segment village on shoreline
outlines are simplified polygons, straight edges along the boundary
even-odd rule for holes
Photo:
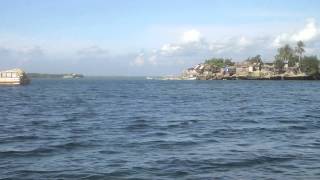
[[[180,76],[164,77],[163,80],[315,80],[320,79],[319,70],[319,59],[315,56],[305,56],[305,44],[299,40],[294,48],[287,44],[279,48],[273,62],[263,62],[263,61],[260,55],[250,57],[244,61],[240,62],[233,62],[232,59],[224,58],[212,58],[185,70],[183,72]]]

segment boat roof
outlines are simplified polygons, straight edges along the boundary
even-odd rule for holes
[[[25,73],[22,69],[16,68],[14,69],[7,70],[3,71],[0,71],[1,72],[14,72],[20,75],[23,75]]]

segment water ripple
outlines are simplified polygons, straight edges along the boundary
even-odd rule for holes
[[[34,80],[29,86],[15,87],[0,87],[0,179],[229,179],[320,179],[319,171],[320,167],[320,112],[320,83],[316,81],[147,81],[143,80],[90,78],[77,80]]]

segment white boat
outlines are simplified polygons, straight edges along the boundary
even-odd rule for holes
[[[77,74],[74,73],[70,74],[66,74],[62,77],[65,79],[69,79],[77,78],[81,78],[85,77],[81,74]]]
[[[30,83],[30,80],[24,71],[20,69],[10,69],[12,70],[0,71],[0,85],[4,84],[11,85],[25,85]]]
[[[190,77],[186,80],[197,80],[197,77]]]

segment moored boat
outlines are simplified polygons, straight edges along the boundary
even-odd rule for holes
[[[10,69],[12,70],[0,71],[0,85],[4,84],[9,85],[25,85],[30,83],[30,80],[24,71],[20,69]]]

